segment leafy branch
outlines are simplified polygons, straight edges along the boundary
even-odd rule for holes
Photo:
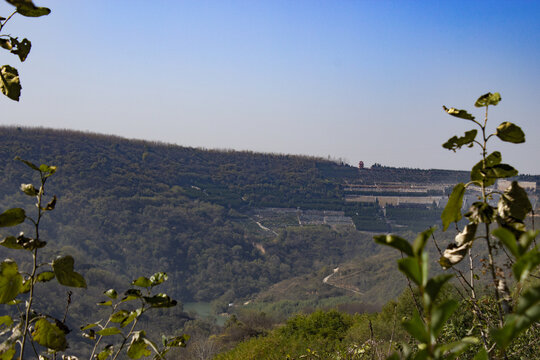
[[[135,331],[137,323],[141,316],[149,310],[159,308],[166,308],[176,306],[177,302],[165,294],[161,293],[152,295],[151,290],[169,278],[165,273],[158,272],[150,277],[140,277],[132,282],[132,286],[139,287],[126,290],[122,298],[118,299],[118,292],[114,289],[109,289],[103,293],[111,300],[101,301],[98,305],[111,307],[111,312],[104,326],[100,325],[100,321],[85,326],[80,329],[87,332],[83,336],[96,341],[89,359],[93,359],[99,345],[104,338],[117,335],[122,337],[122,341],[116,349],[113,344],[108,344],[96,355],[99,360],[104,360],[111,356],[113,360],[117,358],[127,343],[131,339],[126,355],[135,360],[143,356],[149,356],[154,351],[156,357],[163,358],[166,353],[174,347],[185,347],[189,336],[185,335],[176,336],[171,338],[164,338],[162,350],[158,350],[158,346],[148,338],[143,330]],[[141,306],[135,309],[121,308],[125,303],[136,300]],[[131,324],[127,333],[121,330]],[[142,291],[137,288],[146,289],[146,295],[143,295]],[[118,326],[109,326],[111,322]],[[94,329],[98,327],[98,332]]]
[[[46,282],[56,279],[60,285],[68,287],[86,288],[86,282],[83,276],[74,270],[74,258],[70,255],[59,256],[50,262],[39,261],[39,250],[48,244],[40,237],[40,227],[45,215],[56,208],[57,197],[46,198],[46,184],[49,178],[56,173],[57,167],[43,164],[39,166],[26,160],[15,158],[39,174],[39,187],[32,184],[21,184],[20,189],[25,195],[36,198],[36,215],[32,218],[23,208],[13,208],[0,213],[0,227],[12,227],[27,221],[33,226],[33,236],[28,236],[21,232],[18,236],[7,236],[0,241],[0,245],[13,250],[21,250],[30,252],[32,256],[30,273],[20,272],[17,262],[8,258],[0,264],[0,304],[17,305],[20,317],[14,319],[9,315],[0,316],[0,337],[6,337],[0,345],[0,360],[11,360],[18,354],[17,359],[22,360],[27,354],[27,344],[30,343],[36,357],[47,359],[40,352],[40,345],[56,358],[56,354],[65,351],[68,346],[66,335],[70,330],[65,324],[72,294],[68,291],[68,299],[62,321],[48,314],[37,312],[33,304],[38,300],[34,290],[37,282]],[[127,344],[127,355],[131,358],[137,359],[154,351],[157,357],[162,358],[172,347],[183,347],[189,338],[186,334],[169,338],[164,336],[162,350],[148,338],[143,330],[136,331],[136,326],[140,316],[150,309],[174,307],[178,303],[163,293],[152,294],[152,290],[169,278],[165,273],[158,272],[148,278],[140,277],[132,282],[132,286],[114,306],[105,326],[95,323],[82,328],[88,338],[99,337],[92,351],[92,358],[102,338],[120,334],[123,340],[115,350],[112,344],[108,345],[97,355],[98,359],[103,360],[111,356],[116,360]],[[118,295],[112,288],[104,293],[111,299],[98,305],[112,306],[112,299],[117,299]],[[131,310],[119,307],[132,300],[139,300],[141,307]],[[130,324],[129,331],[124,334],[121,329]],[[18,298],[26,296],[23,309],[18,306],[24,301]],[[94,332],[94,327],[100,327],[100,331]],[[111,322],[119,326],[108,326]],[[144,295],[141,289],[146,289]]]
[[[13,100],[19,101],[22,87],[20,82],[18,70],[10,65],[4,65],[0,67],[0,89],[4,95]],[[9,22],[16,13],[26,17],[38,17],[47,15],[52,11],[45,7],[38,7],[34,5],[32,0],[6,0],[6,2],[16,7],[16,10],[6,18],[0,16],[0,32],[4,29],[5,25]],[[17,37],[0,33],[0,47],[18,56],[21,62],[25,61],[31,49],[31,42],[25,38],[19,42]]]
[[[465,132],[464,136],[454,136],[444,143],[443,147],[455,152],[463,147],[481,147],[481,160],[471,169],[470,182],[456,184],[441,215],[444,232],[454,222],[458,231],[454,241],[443,252],[435,242],[440,254],[439,264],[445,269],[453,268],[463,289],[471,294],[462,301],[471,305],[483,346],[476,354],[475,360],[502,357],[507,358],[517,338],[540,320],[540,286],[529,286],[526,281],[540,264],[540,252],[535,240],[538,232],[526,230],[525,219],[533,210],[526,191],[514,180],[505,191],[490,190],[497,180],[516,176],[519,172],[508,164],[504,164],[499,151],[488,153],[488,141],[495,137],[505,142],[517,144],[525,142],[525,135],[520,127],[510,122],[502,122],[493,134],[488,132],[488,107],[497,105],[501,100],[500,93],[488,93],[479,97],[475,103],[475,107],[485,107],[484,120],[479,121],[466,110],[442,107],[448,114],[472,122],[478,128]],[[475,336],[468,336],[447,344],[440,340],[441,330],[444,324],[454,312],[458,304],[455,300],[436,301],[441,288],[454,275],[444,274],[429,278],[427,254],[425,250],[426,238],[433,235],[433,228],[420,234],[412,245],[406,240],[394,235],[383,235],[375,237],[375,242],[395,248],[408,256],[398,261],[399,270],[415,283],[422,298],[422,312],[418,311],[412,318],[403,322],[403,326],[418,343],[415,349],[404,345],[401,357],[408,359],[454,359],[469,348],[480,342]],[[479,240],[484,240],[487,250],[487,266],[490,276],[494,310],[480,305],[475,284],[478,270],[474,267],[473,244]],[[516,283],[517,301],[512,301],[504,273],[497,264],[494,255],[494,250],[501,247],[511,259],[513,276]],[[466,191],[480,191],[479,201],[474,202],[466,213],[461,214]],[[458,269],[453,267],[467,257],[469,261],[469,279]],[[461,232],[457,224],[464,217],[469,221]],[[498,195],[497,207],[491,204],[492,199]],[[477,235],[478,230],[483,224],[484,234]],[[398,360],[400,355],[396,353],[389,358]],[[497,229],[491,229],[496,223]]]

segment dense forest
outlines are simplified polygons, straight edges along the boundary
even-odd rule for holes
[[[462,179],[466,173],[458,171],[401,169],[378,166],[371,170],[359,170],[351,166],[313,157],[199,149],[64,130],[31,128],[1,127],[0,134],[3,144],[0,155],[3,176],[0,180],[0,203],[3,208],[28,206],[27,199],[18,190],[20,184],[32,181],[31,175],[21,163],[12,160],[16,156],[38,163],[54,164],[59,169],[47,190],[58,197],[58,208],[45,223],[44,233],[59,252],[68,252],[75,255],[91,284],[103,286],[100,282],[143,272],[165,271],[178,281],[171,282],[169,291],[184,301],[214,300],[225,295],[224,301],[248,297],[282,280],[319,270],[322,266],[335,266],[358,256],[366,258],[378,251],[371,243],[371,235],[354,231],[354,227],[317,225],[303,226],[278,219],[274,232],[265,231],[256,224],[253,210],[267,207],[330,210],[338,210],[351,217],[358,229],[375,232],[419,230],[437,223],[441,211],[411,206],[386,208],[386,218],[376,204],[348,203],[343,201],[343,182],[414,181],[448,182]],[[98,259],[110,273],[106,278],[94,268],[99,265],[86,259]],[[391,227],[396,221],[406,225]]]
[[[396,255],[372,243],[373,233],[396,231],[412,236],[410,231],[419,231],[440,222],[440,209],[414,206],[387,206],[384,212],[377,203],[349,203],[344,200],[344,184],[353,182],[367,184],[382,182],[420,182],[445,183],[462,180],[469,175],[465,172],[442,170],[398,169],[380,166],[361,170],[348,165],[314,157],[200,149],[64,130],[32,128],[2,127],[0,155],[0,205],[2,209],[17,207],[31,209],[28,198],[18,190],[21,184],[37,181],[23,164],[12,159],[17,156],[39,164],[55,165],[59,169],[47,186],[48,195],[57,195],[57,208],[44,219],[41,235],[49,244],[43,255],[71,254],[88,284],[88,290],[77,290],[74,295],[80,302],[75,306],[83,319],[93,315],[95,303],[105,288],[125,288],[134,277],[165,271],[171,280],[164,284],[166,292],[182,302],[202,301],[211,302],[215,314],[229,312],[251,317],[264,312],[272,322],[281,321],[301,310],[335,306],[360,306],[364,309],[380,309],[383,304],[399,295],[406,283],[394,267]],[[351,224],[306,223],[310,211],[333,211],[351,219]],[[174,331],[195,315],[163,310],[156,316],[167,330]],[[224,331],[223,348],[262,331],[267,334],[271,327],[227,340],[227,331],[234,332],[246,325],[240,320],[229,320]],[[192,333],[214,334],[212,321],[191,326]],[[347,336],[358,319],[339,317],[345,324],[339,336]],[[63,306],[52,302],[44,305],[51,312]],[[283,329],[268,338],[278,341],[287,330]],[[64,299],[61,289],[56,289],[57,299]],[[449,236],[437,233],[442,242],[447,241]],[[526,181],[537,181],[539,177],[527,176]],[[259,216],[264,212],[274,214],[264,219]],[[323,281],[334,271],[336,276],[329,281]],[[74,318],[70,323],[76,328],[78,319]],[[23,224],[19,230],[29,231]],[[238,303],[246,303],[242,310]],[[13,235],[3,231],[2,236]]]

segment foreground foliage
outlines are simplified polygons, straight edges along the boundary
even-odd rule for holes
[[[479,128],[466,132],[463,137],[454,136],[442,146],[454,152],[464,146],[480,147],[482,158],[472,169],[469,182],[456,184],[441,217],[444,231],[454,222],[458,234],[445,250],[441,249],[434,236],[434,228],[421,232],[412,243],[397,235],[392,234],[376,236],[374,242],[400,250],[402,258],[398,261],[398,268],[409,280],[410,288],[397,303],[389,303],[379,314],[350,316],[331,311],[293,317],[282,327],[239,344],[233,350],[219,355],[217,359],[393,359],[531,359],[540,357],[540,326],[540,290],[537,279],[540,254],[536,241],[537,231],[526,230],[526,218],[532,210],[526,191],[514,180],[502,192],[493,187],[497,180],[517,176],[517,171],[510,165],[502,163],[502,155],[498,152],[488,153],[487,141],[495,137],[503,141],[517,144],[525,141],[525,135],[517,125],[507,122],[500,124],[492,135],[487,133],[488,107],[497,105],[501,99],[499,93],[480,96],[475,105],[485,108],[485,118],[481,122],[464,110],[444,108],[449,114],[472,122]],[[444,272],[430,277],[427,246],[432,240],[440,253],[439,263]],[[465,214],[461,213],[465,191],[477,192],[479,198]],[[467,268],[459,264],[464,260],[469,260]],[[463,215],[467,221],[461,231],[462,221]]]
[[[6,18],[0,15],[0,47],[11,52],[12,54],[17,55],[21,62],[25,61],[31,49],[31,42],[26,38],[19,40],[18,37],[13,37],[10,35],[1,33],[4,28],[10,19],[17,13],[26,17],[39,17],[47,15],[52,11],[48,8],[35,6],[31,0],[6,0],[8,4],[15,6],[15,11]],[[0,67],[0,89],[4,95],[13,100],[19,101],[22,87],[20,82],[18,70],[10,65],[4,65]]]
[[[491,187],[498,179],[516,176],[519,172],[510,165],[502,163],[502,157],[498,150],[489,154],[487,148],[488,141],[495,136],[505,142],[518,144],[525,142],[525,134],[517,125],[503,121],[492,135],[487,133],[488,107],[497,105],[502,97],[497,93],[489,93],[479,97],[474,106],[486,108],[484,121],[479,121],[465,110],[443,107],[448,114],[474,123],[481,130],[473,129],[466,132],[463,137],[454,136],[442,146],[454,152],[464,146],[481,148],[482,159],[472,168],[469,182],[456,184],[441,217],[444,231],[455,221],[458,233],[454,240],[441,255],[439,262],[444,269],[453,269],[461,286],[462,306],[471,309],[473,316],[465,326],[470,330],[465,335],[454,337],[454,342],[447,342],[442,332],[460,304],[456,300],[440,298],[440,290],[454,275],[444,274],[429,278],[428,269],[428,257],[425,247],[433,232],[433,228],[421,233],[412,244],[396,235],[385,235],[374,237],[377,243],[394,247],[402,253],[403,258],[398,261],[398,267],[418,289],[417,311],[412,318],[403,322],[403,326],[416,341],[410,346],[403,345],[402,352],[393,354],[391,359],[455,359],[472,346],[475,350],[475,359],[518,358],[528,355],[538,341],[538,322],[540,318],[540,287],[529,282],[530,275],[535,274],[540,263],[540,252],[536,243],[537,231],[527,231],[524,221],[532,209],[526,191],[514,180],[503,193]],[[465,215],[469,223],[460,231],[457,223],[461,220],[464,194],[476,188],[479,194],[479,201],[473,203]],[[510,275],[503,265],[496,262],[495,252],[499,248],[505,253],[514,281],[514,292],[510,292],[507,283]],[[480,299],[477,281],[483,271],[490,277],[490,297]],[[472,245],[481,241],[488,251],[482,269],[473,261],[476,255]],[[469,276],[465,275],[456,265],[468,257],[469,263]],[[494,198],[498,198],[497,206],[491,205]]]
[[[39,185],[21,184],[20,189],[25,195],[36,198],[36,214],[32,217],[22,208],[13,208],[0,213],[0,227],[13,227],[29,221],[33,230],[32,236],[20,231],[19,236],[7,236],[0,241],[0,245],[12,250],[21,250],[31,254],[31,261],[19,265],[15,260],[7,259],[0,264],[0,304],[5,304],[15,309],[0,317],[1,332],[0,355],[2,360],[9,360],[16,357],[21,360],[32,351],[36,358],[47,359],[47,353],[56,359],[56,354],[65,352],[68,347],[67,335],[71,330],[66,324],[72,292],[67,291],[67,304],[62,318],[39,310],[35,303],[48,301],[50,294],[37,296],[35,291],[38,284],[55,280],[62,286],[72,288],[87,288],[87,283],[83,276],[74,270],[74,257],[68,254],[58,256],[49,262],[43,262],[39,252],[47,245],[40,233],[40,225],[45,216],[56,208],[57,196],[48,197],[45,190],[48,179],[56,173],[57,167],[43,164],[38,166],[28,161],[16,158],[39,175]],[[164,337],[161,349],[147,337],[143,330],[136,330],[137,322],[143,314],[152,309],[174,307],[178,303],[163,293],[152,294],[152,289],[167,280],[166,273],[157,273],[149,278],[140,277],[132,282],[133,287],[125,291],[124,296],[113,305],[112,300],[103,302],[98,305],[113,307],[111,313],[103,325],[99,321],[82,327],[88,338],[96,341],[90,359],[96,354],[98,359],[117,358],[127,344],[127,356],[134,359],[149,355],[153,352],[161,358],[173,347],[185,346],[188,337],[184,335],[168,338]],[[98,346],[104,337],[110,337],[121,338],[120,344],[109,343],[101,350]],[[104,294],[115,301],[118,297],[117,290],[109,289]],[[136,300],[140,305],[129,308],[124,303]],[[121,330],[129,325],[129,331]],[[111,327],[111,323],[119,325]]]

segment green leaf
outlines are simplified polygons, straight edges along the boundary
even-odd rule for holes
[[[473,359],[474,360],[489,360],[488,354],[484,348],[481,348],[478,352]]]
[[[414,255],[412,247],[408,241],[396,235],[389,234],[387,235],[379,235],[374,237],[375,242],[379,244],[384,245],[390,246],[399,250],[409,256],[413,256]]]
[[[463,137],[459,137],[455,136],[451,138],[445,143],[442,146],[447,149],[451,150],[455,152],[456,150],[461,148],[461,147],[466,145],[469,147],[473,147],[474,143],[474,140],[477,134],[477,130],[473,129],[474,130],[467,131]]]
[[[533,269],[540,265],[540,252],[535,248],[521,256],[517,261],[516,261],[512,267],[513,272],[514,276],[517,280],[521,282],[525,280]]]
[[[45,7],[38,7],[34,5],[32,0],[5,0],[9,3],[17,8],[17,12],[24,16],[29,17],[38,17],[50,14],[51,10]]]
[[[142,294],[140,290],[136,289],[128,289],[124,294],[124,296],[121,301],[123,302],[133,300],[138,299],[142,297]]]
[[[132,280],[132,285],[141,287],[146,288],[151,286],[152,284],[150,280],[150,279],[147,278],[142,276],[137,279],[133,281]]]
[[[28,293],[30,291],[31,287],[31,283],[30,278],[28,278],[23,280],[22,286],[20,290],[20,293]]]
[[[507,229],[513,233],[516,237],[521,237],[522,234],[526,232],[526,228],[524,222],[513,218],[502,218],[501,216],[497,216],[497,222],[499,223],[500,227]]]
[[[520,256],[521,252],[515,237],[513,233],[505,228],[500,227],[492,231],[492,234],[500,240],[505,246],[516,258]]]
[[[38,274],[37,279],[38,282],[46,282],[52,280],[55,276],[54,272],[49,271],[45,271]]]
[[[410,334],[416,339],[422,343],[430,343],[430,338],[420,317],[416,312],[411,319],[412,320],[404,321],[402,324],[406,331]]]
[[[398,260],[398,267],[404,274],[418,285],[422,285],[423,281],[423,277],[422,270],[416,258],[408,257],[410,258],[406,258]]]
[[[499,347],[503,349],[507,347],[519,334],[540,320],[540,306],[537,304],[528,310],[526,315],[512,314],[507,316],[503,327],[499,329],[493,329],[491,332],[494,339]]]
[[[86,282],[82,275],[78,273],[73,271],[74,265],[74,260],[72,256],[68,255],[67,256],[59,257],[53,262],[52,266],[57,279],[59,283],[65,286],[86,288]]]
[[[167,295],[162,293],[160,293],[150,297],[143,297],[144,301],[152,307],[155,308],[162,308],[173,307],[177,305],[177,301],[172,299]]]
[[[18,267],[16,262],[7,258],[6,260],[1,263],[0,268],[0,304],[5,304],[9,302],[14,299],[20,293],[22,289],[23,279],[22,275],[18,271]]]
[[[536,230],[537,231],[528,231],[522,234],[519,239],[518,241],[518,245],[520,250],[520,253],[523,254],[527,251],[530,245],[534,240],[540,232],[540,231]]]
[[[431,327],[432,335],[436,338],[439,334],[447,320],[448,320],[460,303],[454,300],[448,300],[435,307],[432,312]]]
[[[504,326],[501,328],[492,329],[491,334],[493,338],[499,347],[503,349],[510,343],[517,334],[516,328],[516,324],[519,320],[519,316],[512,314],[510,314],[506,319]]]
[[[461,339],[461,340],[449,343],[444,343],[439,345],[436,350],[435,355],[435,359],[440,359],[445,358],[443,359],[451,360],[455,359],[465,351],[472,345],[478,344],[479,340],[474,337],[465,337]],[[444,354],[448,355],[445,357],[441,356]]]
[[[15,346],[15,342],[6,342],[5,346],[0,347],[0,360],[12,360],[16,352]]]
[[[52,175],[56,172],[57,168],[56,166],[50,166],[45,164],[41,164],[39,167],[39,171],[48,175],[45,177],[48,177]]]
[[[19,75],[17,70],[9,65],[4,65],[0,67],[0,89],[4,95],[15,101],[19,101],[20,96],[22,87],[20,83]]]
[[[12,42],[14,48],[12,50],[11,48],[11,53],[18,55],[19,58],[21,62],[25,61],[31,49],[31,43],[28,39],[24,38],[20,43],[17,39],[11,38],[11,42]]]
[[[470,114],[466,111],[453,108],[448,108],[445,106],[443,106],[443,109],[449,114],[456,117],[468,120],[473,120],[474,122],[475,117]]]
[[[98,335],[105,336],[110,336],[114,335],[122,333],[121,332],[121,330],[116,327],[108,327],[96,332]]]
[[[140,308],[130,312],[128,316],[121,322],[121,327],[125,327],[126,326],[141,315],[142,313],[142,309]]]
[[[502,156],[500,152],[498,151],[494,151],[494,152],[488,155],[485,160],[485,167],[491,167],[500,164],[502,160]]]
[[[453,275],[449,274],[442,274],[435,276],[427,281],[426,288],[425,290],[429,297],[432,302],[435,301],[443,285],[453,277]]]
[[[83,331],[88,330],[95,327],[99,326],[99,324],[97,323],[90,323],[92,324],[88,324],[80,328],[82,332]]]
[[[525,135],[521,128],[513,123],[507,122],[503,122],[497,127],[496,131],[496,135],[503,141],[513,143],[525,143]]]
[[[488,186],[495,184],[495,178],[491,179],[486,179],[485,169],[499,164],[501,163],[502,159],[501,152],[495,151],[486,157],[485,162],[483,160],[479,162],[472,167],[471,174],[471,181],[479,182],[486,181],[485,185]]]
[[[458,183],[453,189],[448,202],[443,211],[441,215],[443,226],[443,231],[445,231],[451,223],[459,221],[462,217],[461,213],[461,209],[463,205],[463,197],[465,193],[465,185],[462,183]]]
[[[540,308],[540,286],[536,286],[528,289],[521,295],[518,301],[518,305],[516,309],[516,313],[522,315],[529,316],[534,321],[538,321],[539,319],[535,317],[540,315],[537,314],[539,309],[535,311],[530,311],[535,307]]]
[[[512,181],[511,185],[505,190],[503,195],[500,197],[498,205],[498,214],[504,219],[512,218],[520,221],[524,220],[529,212],[532,211],[532,206],[525,190],[521,187],[519,185],[517,181]]]
[[[481,223],[485,223],[489,224],[492,223],[495,218],[495,209],[488,204],[480,201],[473,203],[469,209],[469,210],[465,215],[471,223],[477,224]]]
[[[24,247],[20,244],[18,243],[17,238],[16,238],[13,236],[9,236],[0,241],[0,245],[1,245],[7,248],[14,249],[24,249]]]
[[[26,218],[26,217],[24,209],[18,208],[13,208],[8,210],[1,214],[0,215],[0,227],[10,227],[15,226],[23,222]]]
[[[9,328],[14,323],[12,319],[9,315],[3,315],[5,316],[0,316],[0,326]]]
[[[120,323],[122,322],[129,316],[130,312],[125,310],[119,310],[111,315],[110,317],[110,321],[114,323]]]
[[[132,339],[127,351],[127,355],[132,359],[138,359],[142,357],[148,356],[151,354],[151,350],[147,348],[149,344],[145,341],[144,342],[145,335],[144,331],[138,331],[133,334]]]
[[[435,226],[420,233],[417,237],[413,243],[412,248],[413,246],[413,254],[417,256],[421,254],[424,249],[426,243],[435,230]]]
[[[490,186],[496,183],[496,179],[502,178],[506,178],[516,176],[519,172],[514,168],[507,164],[498,164],[491,167],[487,167],[481,170],[481,162],[474,166],[471,172],[471,179],[474,181],[481,182],[483,181],[485,186]]]
[[[486,178],[490,180],[490,185],[494,183],[495,179],[512,177],[518,175],[518,171],[510,165],[506,164],[499,164],[491,167],[486,168],[483,172]]]
[[[35,324],[35,329],[32,333],[33,340],[39,344],[50,349],[57,351],[64,351],[67,347],[67,341],[65,336],[65,332],[61,330],[58,326],[52,323],[41,317]]]
[[[156,345],[155,344],[155,343],[145,336],[142,337],[142,338],[145,343],[158,355],[160,354],[159,350],[158,350]],[[144,331],[143,334],[144,336]],[[163,356],[162,358],[164,359]]]
[[[104,292],[104,294],[110,298],[112,299],[116,299],[118,296],[118,294],[116,290],[114,289],[110,289]]]
[[[112,301],[110,300],[106,301],[102,301],[97,303],[98,306],[112,306]]]
[[[112,344],[108,344],[97,356],[98,360],[105,360],[110,356],[111,356],[114,350],[114,348]]]
[[[502,98],[498,92],[494,93],[488,93],[483,95],[479,97],[475,103],[476,108],[477,107],[484,107],[490,105],[496,105],[500,102]]]
[[[151,284],[152,286],[156,286],[168,280],[168,276],[166,273],[162,272],[157,272],[150,277]]]

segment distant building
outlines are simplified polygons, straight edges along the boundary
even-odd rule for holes
[[[359,169],[364,169],[364,162],[363,161],[359,161],[359,166],[358,164]]]
[[[520,187],[525,188],[523,189],[531,191],[535,192],[536,190],[536,182],[532,182],[520,181],[518,183]],[[499,191],[503,191],[509,187],[511,185],[511,181],[499,179],[497,182],[497,188]]]

